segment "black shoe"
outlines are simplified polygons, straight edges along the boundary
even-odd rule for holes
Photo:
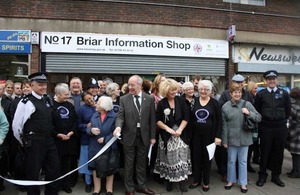
[[[242,193],[247,193],[248,189],[246,188],[247,189],[243,189],[242,187],[240,188]]]
[[[300,178],[300,174],[297,174],[293,172],[289,173],[287,173],[287,176],[291,178]]]
[[[181,181],[179,185],[181,185],[179,187],[181,192],[188,192],[188,189],[184,181]]]
[[[92,185],[90,184],[91,185],[86,185],[85,187],[85,191],[86,193],[90,193],[92,190]]]
[[[189,188],[189,189],[193,189],[200,185],[200,183],[194,183],[190,185]]]
[[[70,188],[63,188],[62,190],[67,193],[72,193],[72,189]]]
[[[106,195],[113,195],[113,193],[111,192],[106,192]],[[100,193],[97,194],[100,195]]]
[[[266,179],[261,178],[260,177],[256,183],[257,186],[262,187],[266,181]]]
[[[281,187],[284,187],[285,186],[284,182],[281,181],[279,177],[275,178],[272,178],[271,181],[277,185]]]
[[[230,184],[232,185],[226,185],[223,187],[227,190],[230,190],[234,184]]]
[[[95,192],[91,195],[99,195],[100,193]]]
[[[205,187],[206,186],[202,186],[202,188],[204,192],[208,192],[209,190],[209,186]]]
[[[255,173],[256,172],[253,168],[252,166],[248,166],[247,171],[251,173]]]
[[[166,190],[169,192],[173,190],[173,186],[172,182],[167,182]]]

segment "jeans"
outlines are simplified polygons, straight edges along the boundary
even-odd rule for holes
[[[247,162],[248,146],[228,146],[228,154],[227,173],[227,181],[232,183],[236,183],[237,180],[236,175],[236,162],[238,158],[238,183],[241,185],[247,185]]]

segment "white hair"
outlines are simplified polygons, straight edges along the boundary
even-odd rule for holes
[[[97,104],[100,107],[106,111],[108,111],[112,110],[113,106],[112,98],[107,96],[101,96],[98,101]],[[100,103],[101,100],[101,105]]]
[[[116,87],[120,87],[119,86],[117,83],[111,83],[109,84],[108,84],[106,88],[106,92],[108,96],[112,96],[112,94]]]
[[[69,89],[68,84],[64,83],[58,83],[56,86],[54,92],[55,90],[55,94],[59,94],[63,93],[67,91],[69,91]]]
[[[203,88],[204,85],[208,90],[210,90],[211,92],[213,85],[213,83],[211,81],[207,80],[202,80],[200,81],[199,81],[198,85],[198,89]]]
[[[184,91],[189,87],[194,88],[194,87],[193,83],[188,81],[188,82],[183,83],[182,88]]]

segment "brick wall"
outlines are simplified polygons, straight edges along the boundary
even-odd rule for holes
[[[257,6],[225,3],[221,0],[160,0],[133,0],[128,3],[120,2],[113,2],[74,0],[33,0],[29,1],[19,0],[1,0],[0,7],[0,17],[31,18],[35,18],[61,20],[72,20],[118,22],[152,24],[158,24],[180,26],[202,27],[207,28],[227,29],[229,25],[235,24],[237,30],[242,31],[262,32],[292,35],[300,35],[300,0],[266,0],[266,6]]]

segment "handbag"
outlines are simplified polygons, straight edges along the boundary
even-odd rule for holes
[[[249,118],[244,115],[243,129],[247,130],[252,131],[257,128],[257,126],[256,122],[255,122]],[[246,101],[244,101],[242,107],[243,108],[245,108]]]
[[[119,149],[115,149],[109,148],[107,150],[98,157],[95,160],[95,166],[96,174],[98,178],[105,178],[118,172],[120,168],[120,154],[118,150]]]

